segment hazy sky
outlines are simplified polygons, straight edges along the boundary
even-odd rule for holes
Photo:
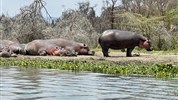
[[[95,10],[96,10],[96,14],[99,15],[101,12],[101,8],[103,4],[103,0],[44,0],[46,3],[46,7],[48,11],[52,17],[60,17],[62,14],[62,12],[68,9],[75,9],[77,8],[77,4],[78,2],[89,1],[91,5],[92,6],[96,5]],[[35,0],[0,0],[0,16],[2,13],[6,15],[7,14],[12,17],[13,16],[16,14],[17,14],[21,11],[19,9],[22,7],[26,6],[32,3]]]

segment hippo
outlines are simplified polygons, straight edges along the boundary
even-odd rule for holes
[[[77,52],[78,55],[94,55],[95,53],[95,52],[90,50],[88,46],[86,44],[74,41],[70,40],[62,39],[63,38],[60,38],[56,39],[50,39],[45,41],[48,41],[50,43],[55,44],[60,47],[65,48],[63,49],[71,51],[74,50],[76,52]]]
[[[6,47],[4,46],[3,48],[1,44],[0,51],[0,57],[10,57],[12,53],[11,49],[8,48],[10,47]]]
[[[114,49],[125,49],[125,48],[127,49],[126,56],[128,57],[132,57],[132,54],[131,53],[133,49],[137,46],[141,48],[145,48],[147,51],[151,51],[154,49],[151,46],[151,40],[143,36],[144,35],[136,34],[135,32],[125,31],[117,30],[111,29],[113,30],[108,30],[104,31],[100,37],[99,37],[98,41],[102,49],[103,55],[105,57],[109,57],[108,52],[109,48]]]
[[[73,49],[76,53],[77,52],[78,55],[94,55],[94,51],[91,51],[86,45],[82,43],[69,40],[58,38],[59,39],[54,39],[42,40],[38,39],[40,40],[34,40],[26,44],[25,48],[27,55],[46,55],[50,53],[47,52],[48,50],[49,49],[58,47],[56,48],[63,48],[67,51],[72,51]]]
[[[0,50],[0,57],[17,57],[17,55],[13,53],[11,49],[8,47],[4,47],[6,46],[2,47],[1,45]]]
[[[14,41],[8,40],[0,40],[0,47],[7,47],[12,50],[13,53],[18,54],[25,54],[24,50],[21,46],[20,43]]]
[[[38,55],[42,56],[51,55],[59,55],[57,54],[56,54],[58,50],[57,48],[59,48],[57,45],[53,44],[51,44],[42,40],[34,40],[30,42],[25,45],[25,49],[26,55]]]

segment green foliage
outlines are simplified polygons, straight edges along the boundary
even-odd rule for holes
[[[157,64],[154,69],[153,69],[157,77],[164,77],[162,76],[167,77],[175,77],[176,76],[178,72],[178,68],[176,67],[171,64],[165,64],[167,65],[163,64]]]
[[[178,90],[173,93],[175,94],[173,95],[178,96]]]
[[[173,32],[173,29],[167,29],[167,22],[163,20],[167,19],[166,18],[165,16],[156,16],[148,18],[140,14],[129,12],[123,11],[119,11],[116,13],[117,19],[116,17],[117,23],[117,28],[121,30],[124,30],[136,32],[140,34],[142,34],[147,37],[151,39],[152,40],[152,44],[154,48],[154,50],[172,50],[177,48],[178,47],[177,44],[178,37],[177,36],[177,32]],[[172,23],[171,26],[172,28],[176,28],[175,27]]]
[[[81,71],[90,71],[100,73],[112,74],[119,75],[141,75],[150,77],[151,75],[152,77],[165,78],[178,77],[178,65],[177,67],[170,64],[165,64],[147,65],[122,65],[112,62],[84,62],[72,60],[73,61],[63,61],[53,60],[35,59],[25,59],[25,60],[9,58],[10,59],[1,59],[0,58],[1,66],[15,66],[26,67],[45,68],[65,70],[71,70],[76,72]]]
[[[162,17],[157,17],[147,18],[143,16],[140,14],[128,12],[123,11],[119,11],[117,15],[116,14],[117,18],[117,22],[118,20],[117,25],[118,29],[132,31],[137,32],[141,34],[143,34],[150,37],[152,35],[151,32],[155,32],[154,31],[157,27],[160,22],[158,21],[162,19]]]
[[[167,24],[173,23],[177,25],[178,23],[178,15],[177,14],[178,10],[178,6],[177,4],[176,8],[171,9],[167,10],[166,17],[165,16],[165,21],[169,23]]]
[[[174,37],[171,39],[171,45],[172,43],[170,50],[176,49],[178,46],[178,38]]]

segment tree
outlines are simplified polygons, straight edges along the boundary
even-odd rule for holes
[[[96,47],[98,42],[97,41],[98,35],[94,29],[92,25],[86,15],[83,14],[77,10],[68,10],[64,12],[63,11],[63,15],[60,21],[56,23],[56,25],[53,29],[57,34],[53,35],[56,37],[59,37],[68,39],[77,41],[85,43],[91,47]]]
[[[11,17],[7,16],[6,17],[3,13],[0,17],[0,38],[3,39],[9,39],[13,36],[11,36],[11,32],[13,29],[12,30],[13,21]]]
[[[15,20],[14,25],[14,29],[15,29],[17,34],[15,34],[15,37],[21,42],[25,43],[31,41],[35,39],[43,39],[44,37],[42,33],[42,30],[46,27],[46,23],[45,18],[43,18],[41,10],[44,9],[46,10],[46,13],[48,13],[45,7],[45,2],[42,0],[34,0],[34,2],[28,6],[26,6],[22,8],[20,8],[21,12],[16,16],[14,18]]]
[[[82,14],[86,15],[90,22],[91,22],[92,26],[94,26],[95,18],[96,17],[95,14],[95,10],[94,9],[96,5],[95,6],[91,6],[89,1],[85,2],[79,2],[78,5],[78,11]]]
[[[122,8],[123,8],[127,11],[132,11],[130,12],[141,14],[149,18],[149,17],[154,16],[164,16],[167,10],[171,8],[175,8],[175,4],[177,3],[177,0],[122,0]]]
[[[116,28],[114,27],[115,21],[115,16],[114,12],[117,7],[118,7],[117,4],[118,0],[106,0],[104,1],[105,7],[103,7],[104,12],[108,14],[105,15],[109,17],[110,25],[111,30],[112,29]]]

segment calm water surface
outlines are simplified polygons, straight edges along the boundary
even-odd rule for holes
[[[117,77],[110,75],[96,73],[84,72],[77,73],[66,71],[62,71],[54,69],[29,69],[13,67],[6,68],[4,67],[0,67],[0,100],[119,100],[117,99],[124,100],[122,99],[131,100],[178,100],[178,96],[176,96],[178,89],[178,79],[176,78],[174,79],[164,80],[152,78],[134,77]]]

